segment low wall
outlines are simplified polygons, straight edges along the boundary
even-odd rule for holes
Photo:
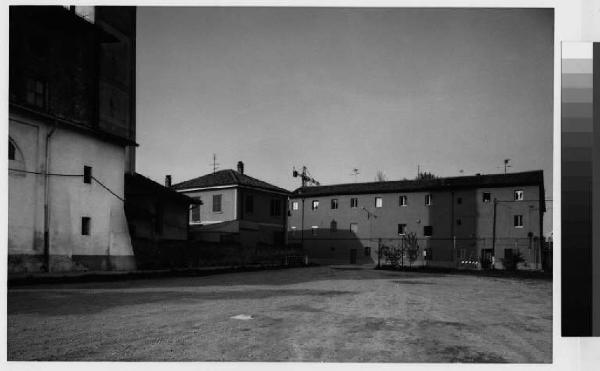
[[[241,266],[255,264],[274,265],[285,264],[285,256],[304,255],[302,251],[296,247],[260,245],[256,247],[243,246],[238,243],[222,243],[188,240],[170,240],[154,241],[147,239],[136,238],[132,240],[137,269],[189,268],[219,266]]]

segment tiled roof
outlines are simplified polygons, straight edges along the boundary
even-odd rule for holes
[[[539,170],[537,171],[503,174],[497,174],[439,178],[427,180],[411,180],[357,183],[338,184],[334,185],[314,186],[299,188],[292,192],[292,197],[297,197],[302,196],[309,197],[331,195],[344,195],[400,192],[433,190],[445,190],[465,188],[485,188],[511,186],[540,185],[543,189],[543,171]]]
[[[198,201],[175,191],[160,184],[138,173],[125,175],[125,197],[132,196],[147,196],[169,198],[181,202],[191,204],[198,203]]]
[[[207,188],[220,186],[237,185],[277,192],[288,194],[290,193],[288,190],[281,188],[241,173],[234,170],[226,169],[202,176],[173,185],[172,188],[177,190],[181,190],[195,188]]]

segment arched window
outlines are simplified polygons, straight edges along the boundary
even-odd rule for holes
[[[332,232],[336,232],[337,230],[337,222],[334,220],[332,220],[330,224],[330,231]]]
[[[13,139],[9,137],[8,146],[9,170],[14,170],[9,173],[13,175],[25,176],[25,173],[21,171],[25,170],[25,162],[24,157],[21,151],[16,143]]]

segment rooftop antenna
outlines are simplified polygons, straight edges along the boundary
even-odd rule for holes
[[[218,168],[219,163],[216,162],[216,154],[213,153],[213,161],[211,165],[212,165],[213,169],[213,174],[215,174]]]
[[[508,173],[507,172],[507,168],[509,168],[513,166],[509,165],[510,159],[506,158],[508,159],[504,159],[504,174]],[[502,167],[497,167],[500,168]]]
[[[354,176],[354,183],[355,181],[356,183],[357,177],[360,173],[359,174],[359,170],[358,168],[354,168],[353,167],[352,172],[350,175]]]

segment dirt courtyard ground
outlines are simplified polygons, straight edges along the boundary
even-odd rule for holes
[[[142,361],[282,361],[369,362],[524,362],[547,363],[552,362],[552,282],[548,280],[503,278],[382,271],[357,267],[314,267],[194,277],[168,278],[97,283],[24,286],[8,289],[8,360],[75,360],[90,361],[113,360]]]

